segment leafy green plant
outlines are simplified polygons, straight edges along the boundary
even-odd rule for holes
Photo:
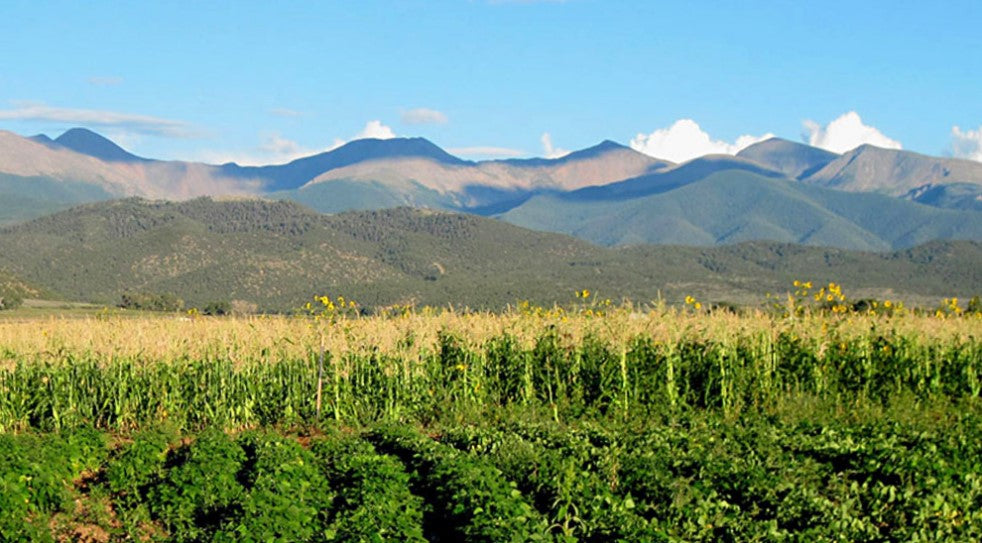
[[[175,541],[194,541],[211,537],[241,510],[241,504],[245,491],[238,477],[247,456],[240,446],[219,429],[211,429],[203,432],[191,443],[174,450],[168,456],[165,467],[166,471],[161,481],[150,489],[148,497],[153,517],[160,520],[168,531],[173,534]]]
[[[311,448],[337,494],[326,532],[327,539],[335,541],[400,541],[423,542],[423,528],[422,500],[410,492],[410,477],[398,460],[391,456],[378,454],[368,442],[355,438],[332,438],[318,440]]]
[[[423,496],[427,507],[425,525],[427,539],[493,542],[544,541],[549,539],[547,522],[524,498],[513,482],[509,482],[498,469],[478,459],[471,458],[453,449],[410,431],[391,427],[381,429],[371,437],[380,449],[400,457],[413,472],[414,492]]]
[[[148,491],[152,486],[159,484],[164,475],[165,464],[170,446],[174,439],[174,435],[159,429],[149,429],[132,435],[132,442],[121,445],[105,468],[105,478],[108,489],[115,495],[117,503],[131,507],[146,501]]]
[[[239,441],[247,457],[238,479],[245,487],[235,515],[216,536],[216,541],[252,541],[256,542],[275,541],[312,541],[323,532],[324,515],[333,498],[326,479],[317,466],[315,457],[294,440],[269,433],[258,432],[244,435]]]

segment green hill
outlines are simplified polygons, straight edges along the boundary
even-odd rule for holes
[[[29,177],[0,173],[0,225],[22,221],[58,211],[83,203],[110,199],[114,197],[103,188],[94,184],[78,182],[67,182],[41,176],[33,176]]]
[[[0,310],[10,309],[19,306],[24,298],[34,298],[46,295],[43,291],[0,268]]]
[[[126,291],[175,293],[194,306],[218,299],[246,300],[268,309],[291,309],[318,293],[340,293],[372,306],[399,303],[429,303],[496,304],[544,293],[567,295],[595,272],[591,269],[569,273],[557,263],[562,259],[590,261],[604,259],[603,250],[564,236],[528,232],[496,221],[469,216],[403,209],[324,216],[293,203],[253,200],[218,202],[202,199],[179,203],[153,203],[133,199],[84,206],[0,230],[0,265],[23,277],[36,278],[38,282],[68,298],[113,303]],[[554,269],[537,266],[541,258]]]
[[[300,306],[314,294],[344,294],[368,307],[410,303],[497,308],[524,298],[543,304],[572,302],[574,290],[587,288],[607,297],[649,301],[660,296],[674,302],[689,294],[705,299],[758,304],[766,291],[784,291],[793,279],[836,280],[858,294],[880,294],[933,304],[946,295],[967,296],[982,292],[982,243],[942,242],[894,253],[868,253],[782,244],[756,243],[707,248],[656,246],[607,249],[566,236],[530,231],[496,220],[467,215],[402,208],[389,210],[322,215],[294,203],[258,200],[214,201],[205,198],[178,203],[129,199],[82,206],[21,224],[0,228],[0,269],[69,300],[114,304],[126,293],[171,293],[197,308],[213,301],[241,300],[268,310],[287,310]]]
[[[611,200],[599,195],[587,198],[578,192],[537,196],[500,216],[503,220],[526,228],[565,233],[603,245],[625,245],[643,243],[693,245],[709,245],[761,240],[829,246],[861,250],[901,249],[936,239],[982,239],[982,214],[972,211],[940,209],[878,194],[837,191],[740,170],[721,171],[669,191],[623,200]]]
[[[396,183],[384,183],[377,181],[370,181],[339,179],[305,185],[301,188],[271,193],[270,198],[291,200],[323,213],[336,213],[347,211],[382,209],[404,206],[443,209],[450,209],[456,206],[450,197],[414,182]]]

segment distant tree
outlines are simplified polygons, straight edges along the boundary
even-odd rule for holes
[[[863,299],[859,299],[852,303],[852,310],[856,312],[866,312],[876,307],[876,300],[871,298],[865,298]]]
[[[20,294],[12,290],[0,287],[0,310],[12,309],[22,305],[23,299]]]
[[[228,301],[223,300],[219,301],[213,301],[204,306],[202,310],[202,314],[215,316],[220,315],[226,315],[231,313],[232,309],[231,303]]]
[[[118,306],[120,308],[150,311],[172,312],[181,310],[184,306],[184,301],[173,294],[167,293],[162,294],[148,293],[124,293]]]

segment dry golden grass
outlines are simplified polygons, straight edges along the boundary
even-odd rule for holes
[[[459,337],[466,345],[479,346],[491,338],[510,333],[522,346],[530,346],[546,331],[554,328],[563,344],[576,345],[588,334],[615,345],[624,345],[634,337],[645,336],[656,342],[674,343],[683,338],[729,343],[737,338],[773,338],[785,331],[819,346],[859,336],[902,335],[925,341],[964,341],[979,335],[981,320],[976,317],[946,318],[908,314],[894,317],[860,314],[834,315],[815,313],[788,320],[762,311],[739,315],[724,312],[708,313],[676,308],[665,308],[640,311],[629,307],[597,309],[585,306],[577,310],[522,308],[503,314],[463,313],[430,309],[393,316],[316,318],[283,316],[209,317],[162,316],[57,318],[52,317],[0,322],[0,365],[7,367],[19,361],[61,361],[70,356],[85,356],[109,362],[120,357],[147,363],[186,360],[228,359],[237,362],[275,361],[309,356],[323,347],[333,353],[376,351],[383,354],[418,357],[421,348],[435,346],[442,331]],[[602,316],[584,314],[603,310]]]

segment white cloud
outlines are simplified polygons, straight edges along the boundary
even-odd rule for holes
[[[468,157],[486,157],[505,158],[525,156],[527,154],[523,151],[515,149],[501,147],[487,146],[472,146],[468,147],[459,147],[447,149],[448,152],[454,155]]]
[[[186,122],[143,115],[100,110],[60,108],[35,103],[19,105],[13,109],[0,110],[0,120],[33,121],[49,122],[106,127],[114,127],[146,135],[179,138],[195,138],[203,136]]]
[[[205,151],[199,154],[198,160],[213,164],[220,164],[232,162],[245,166],[255,166],[286,163],[296,159],[326,151],[330,149],[311,149],[304,146],[295,141],[286,138],[277,132],[269,132],[262,136],[262,140],[259,145],[248,150],[235,152]]]
[[[541,141],[543,146],[544,157],[548,159],[555,159],[560,158],[570,153],[570,151],[554,146],[552,140],[551,136],[548,132],[544,132],[541,137]]]
[[[405,124],[415,125],[426,124],[444,124],[448,122],[448,117],[443,113],[439,111],[427,108],[415,108],[410,110],[403,112],[401,116],[401,121]]]
[[[369,120],[366,124],[362,131],[355,135],[354,139],[363,139],[367,138],[380,139],[391,139],[397,137],[390,127],[385,125],[380,120]]]
[[[279,132],[269,132],[262,134],[262,140],[258,146],[242,151],[206,151],[199,153],[197,160],[213,164],[219,164],[231,162],[247,166],[277,164],[282,164],[301,158],[333,150],[353,140],[369,138],[380,139],[389,139],[397,137],[391,128],[385,125],[378,120],[372,120],[367,122],[363,129],[351,139],[335,138],[330,145],[322,148],[309,148],[297,142],[284,137]]]
[[[957,158],[961,158],[978,161],[982,162],[982,125],[976,130],[970,129],[963,131],[957,126],[952,127],[952,154]]]
[[[853,110],[840,116],[824,127],[811,120],[805,120],[803,123],[805,130],[802,135],[805,142],[810,145],[838,153],[846,152],[864,144],[870,144],[878,147],[892,149],[902,149],[901,143],[886,136],[874,127],[864,124],[858,113]]]
[[[303,156],[311,151],[306,149],[296,142],[283,137],[278,133],[273,133],[268,136],[264,142],[260,145],[259,149],[268,153],[279,156]]]
[[[714,140],[693,119],[680,119],[667,128],[658,129],[649,134],[639,134],[631,140],[630,145],[635,150],[657,158],[677,162],[681,162],[709,154],[735,154],[744,148],[756,143],[774,137],[769,133],[762,136],[740,135],[733,144],[720,140]]]
[[[102,135],[122,148],[126,150],[131,151],[140,147],[146,139],[144,135],[114,128],[108,128],[100,133]]]

